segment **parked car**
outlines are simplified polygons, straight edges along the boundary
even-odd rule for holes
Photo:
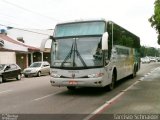
[[[50,64],[48,62],[44,61],[42,62],[35,62],[31,64],[28,68],[24,69],[23,73],[25,77],[32,76],[38,76],[38,77],[42,75],[45,75],[50,74]]]
[[[21,68],[16,64],[0,64],[0,83],[1,83],[7,80],[8,79],[12,78],[16,78],[18,80],[22,79],[21,78]]]
[[[145,58],[141,58],[141,62],[144,63],[150,63],[150,58],[148,57],[143,57]]]
[[[150,57],[150,61],[153,62],[157,62],[157,59],[154,57]]]
[[[160,57],[157,57],[157,62],[160,62]]]

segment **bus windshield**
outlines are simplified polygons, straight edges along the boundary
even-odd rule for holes
[[[55,29],[55,37],[61,37],[76,36],[92,35],[102,35],[104,33],[105,27],[105,22],[103,21],[91,21],[89,22],[80,22],[72,23],[62,24],[58,24]]]
[[[103,66],[103,59],[101,47],[101,36],[97,37],[85,37],[69,38],[57,39],[55,43],[54,41],[52,44],[51,59],[52,63],[51,64],[52,67],[63,68],[72,68],[70,69],[76,68],[74,69],[83,68],[99,67]]]

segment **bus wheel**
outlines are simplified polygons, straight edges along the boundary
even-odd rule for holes
[[[112,90],[115,88],[116,79],[116,76],[113,72],[112,77],[112,81],[109,85],[108,87],[110,92]]]
[[[131,78],[137,77],[136,76],[136,72],[137,74],[136,69],[136,67],[134,67],[133,72],[131,76]]]
[[[68,91],[69,90],[73,90],[72,91],[76,89],[74,86],[67,86]]]

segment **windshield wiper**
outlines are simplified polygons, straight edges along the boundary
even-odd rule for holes
[[[74,54],[76,51],[77,57],[79,57],[81,61],[84,66],[84,67],[88,67],[87,66],[80,54],[77,48],[77,43],[75,38],[75,50]],[[75,56],[74,58],[74,64],[75,62]]]
[[[67,55],[64,60],[61,64],[61,66],[62,68],[65,62],[66,64],[66,62],[70,57],[71,59],[71,57],[73,50],[73,42],[72,45],[71,49]]]
[[[87,67],[87,66],[80,54],[77,48],[77,44],[76,39],[75,39],[74,43],[73,43],[70,51],[65,58],[61,65],[62,68],[65,62],[66,64],[66,61],[70,58],[71,58],[72,53],[73,55],[73,66],[74,68],[76,64],[75,63],[75,54],[76,54],[78,58],[79,56],[81,63],[82,61],[83,66],[86,67]],[[73,51],[74,51],[74,52],[73,53]]]

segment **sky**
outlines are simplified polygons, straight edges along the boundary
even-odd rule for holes
[[[152,28],[148,20],[153,14],[154,12],[154,1],[156,0],[0,0],[0,24],[11,26],[18,28],[23,28],[46,29],[54,29],[54,27],[57,23],[74,20],[104,18],[113,21],[126,29],[140,37],[141,41],[141,45],[152,47],[160,48],[160,45],[157,44],[157,38],[156,29]]]

